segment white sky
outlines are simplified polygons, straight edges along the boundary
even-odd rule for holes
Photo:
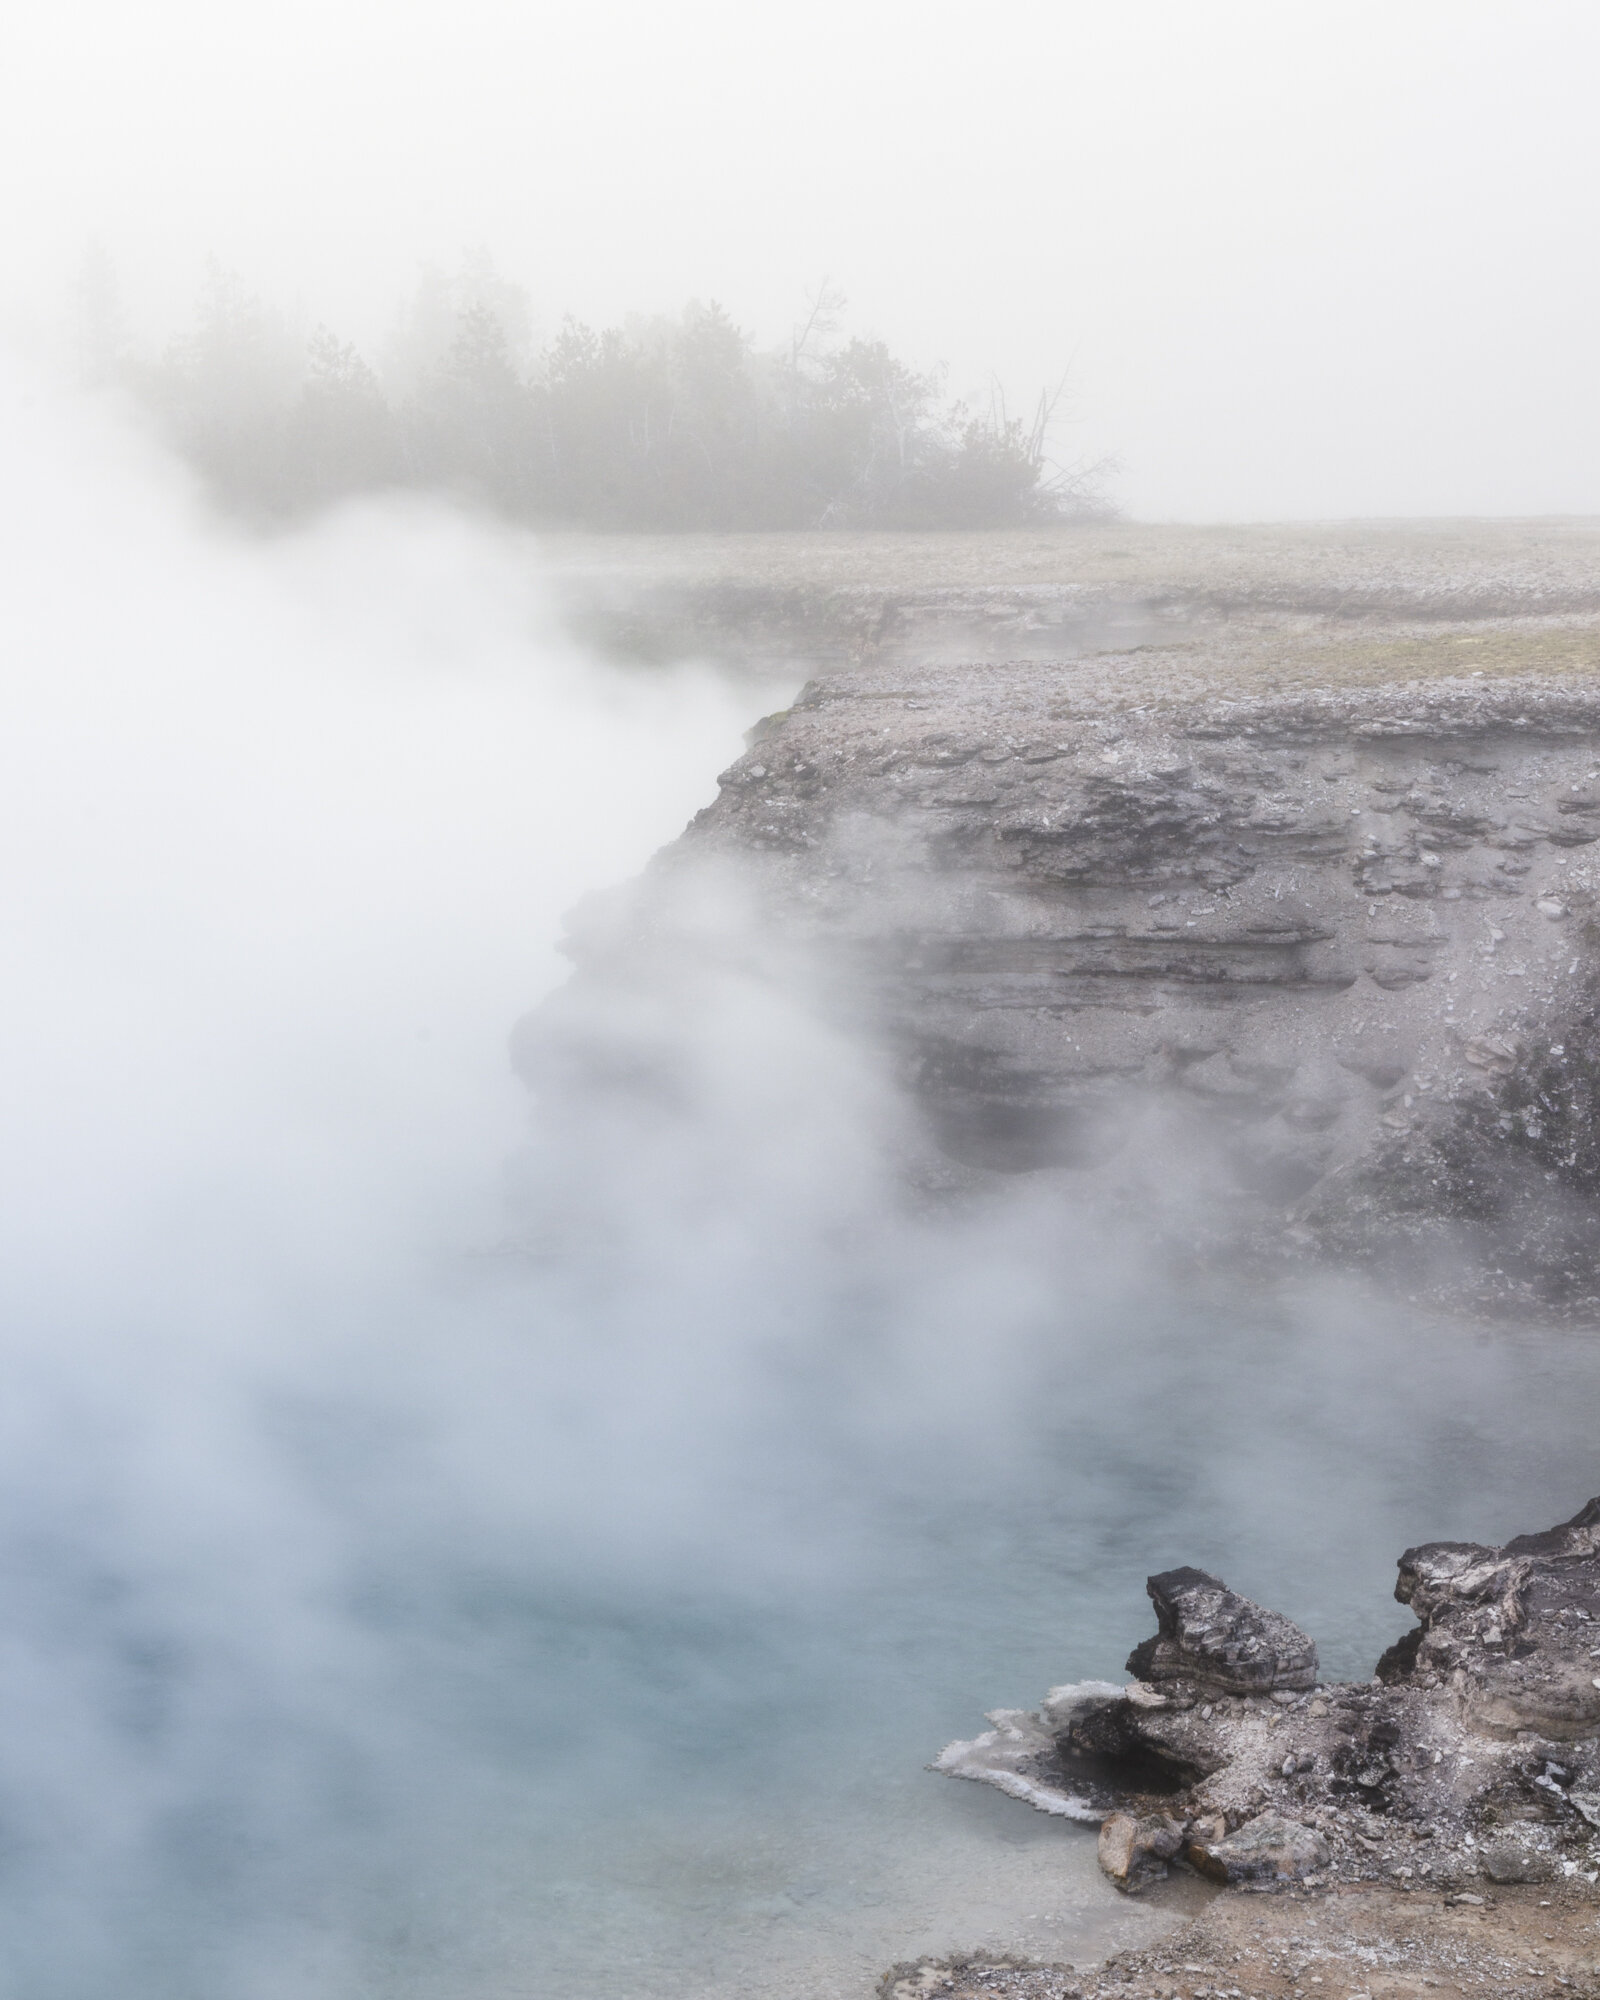
[[[761,340],[780,340],[823,274],[848,294],[852,327],[881,333],[912,362],[947,361],[952,389],[975,390],[995,371],[1018,404],[1072,363],[1075,449],[1120,456],[1119,496],[1134,514],[1179,517],[1600,511],[1600,11],[1591,0],[1002,0],[961,9],[933,0],[815,0],[793,11],[743,0],[280,0],[272,8],[202,0],[14,0],[0,35],[0,196],[13,298],[47,319],[91,234],[111,250],[152,337],[187,310],[202,255],[213,248],[263,292],[374,348],[421,265],[485,244],[550,325],[567,309],[593,320],[715,295]]]

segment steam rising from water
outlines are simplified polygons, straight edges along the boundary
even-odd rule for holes
[[[504,1057],[510,1022],[559,977],[559,915],[584,892],[632,874],[704,798],[756,700],[698,674],[629,678],[577,655],[544,616],[526,546],[441,514],[356,512],[297,539],[249,547],[211,534],[171,476],[101,418],[10,380],[0,390],[8,592],[0,608],[0,853],[7,929],[0,1248],[0,1994],[152,2000],[613,1991],[623,1966],[636,1992],[801,1991],[813,1961],[835,1982],[929,1943],[974,1941],[982,1867],[1021,1868],[984,1800],[920,1775],[921,1762],[983,1707],[1114,1666],[1145,1627],[1141,1577],[1168,1561],[1204,1561],[1312,1627],[1331,1671],[1361,1671],[1404,1618],[1382,1604],[1394,1552],[1429,1533],[1501,1533],[1556,1518],[1592,1490],[1589,1347],[1429,1330],[1340,1287],[1255,1302],[1164,1295],[1131,1245],[1092,1239],[1057,1181],[1027,1181],[964,1217],[919,1214],[894,1178],[905,1117],[870,1058],[819,1023],[803,988],[693,964],[581,1004],[599,1063],[528,1110]],[[707,883],[707,923],[739,925],[736,891]],[[1052,1882],[1076,1835],[1032,1829]]]
[[[558,972],[559,914],[582,890],[632,872],[681,825],[736,742],[742,699],[701,675],[626,680],[576,656],[546,622],[526,547],[441,515],[356,513],[298,541],[248,548],[212,537],[172,478],[101,419],[6,381],[0,834],[7,930],[0,1263],[4,1329],[0,1822],[5,1882],[33,1915],[26,1991],[87,1991],[143,1941],[157,1984],[177,1954],[207,1991],[319,1991],[320,1972],[256,1961],[257,1925],[337,1941],[342,1869],[322,1848],[347,1843],[370,1887],[443,1804],[428,1783],[427,1716],[413,1711],[374,1593],[385,1549],[454,1532],[449,1470],[429,1463],[430,1401],[486,1317],[470,1266],[501,1234],[499,1173],[525,1112],[504,1056],[508,1023]],[[538,1448],[511,1420],[493,1431],[478,1513]],[[239,1925],[250,1940],[242,1967],[215,1963]]]

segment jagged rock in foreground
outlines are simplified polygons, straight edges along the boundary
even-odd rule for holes
[[[1448,1683],[1473,1726],[1498,1734],[1531,1728],[1552,1739],[1587,1741],[1600,1725],[1600,1504],[1597,1498],[1567,1523],[1545,1533],[1518,1537],[1498,1551],[1475,1544],[1435,1543],[1407,1550],[1400,1559],[1396,1597],[1413,1609],[1421,1623],[1377,1662],[1378,1678],[1396,1685]],[[1600,1827],[1600,1799],[1593,1800],[1588,1815]]]
[[[1195,1570],[1175,1571],[1149,1580],[1163,1630],[1129,1665],[1162,1664],[1162,1682],[1087,1683],[1052,1690],[1038,1712],[997,1711],[985,1736],[946,1748],[935,1769],[996,1784],[1046,1811],[1102,1822],[1101,1863],[1120,1888],[1142,1890],[1180,1859],[1216,1880],[1254,1888],[1380,1880],[1468,1893],[1490,1883],[1563,1883],[1583,1891],[1600,1882],[1600,1498],[1560,1527],[1494,1548],[1445,1542],[1405,1551],[1396,1595],[1419,1613],[1418,1632],[1385,1654],[1374,1681],[1314,1685],[1315,1651],[1298,1629]],[[1218,1665],[1237,1674],[1241,1652],[1255,1683],[1249,1692],[1219,1693]]]
[[[1126,1667],[1137,1679],[1152,1683],[1185,1682],[1213,1693],[1251,1693],[1310,1688],[1316,1683],[1318,1665],[1315,1644],[1290,1621],[1230,1591],[1220,1580],[1194,1568],[1181,1568],[1148,1578],[1146,1587],[1157,1612],[1158,1634],[1135,1649]]]

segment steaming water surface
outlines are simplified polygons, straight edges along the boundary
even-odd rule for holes
[[[540,1872],[559,1989],[600,1992],[623,1944],[645,1991],[868,1992],[873,1963],[978,1942],[1079,1959],[1128,1939],[1140,1920],[1094,1876],[1091,1837],[995,1796],[918,1773],[934,1746],[975,1729],[984,1705],[1029,1705],[1055,1680],[1112,1672],[1149,1625],[1142,1575],[1181,1558],[1208,1564],[1291,1611],[1319,1635],[1329,1674],[1361,1674],[1408,1619],[1389,1599],[1395,1552],[1420,1533],[1505,1532],[1514,1521],[1552,1518],[1593,1476],[1592,1440],[1580,1411],[1595,1387],[1590,1346],[1389,1326],[1423,1354],[1386,1385],[1381,1337],[1369,1347],[1343,1317],[1299,1333],[1266,1316],[1244,1331],[1173,1303],[1153,1326],[1148,1301],[1075,1335],[1073,1365],[1050,1383],[1038,1435],[1017,1439],[1013,1475],[968,1480],[935,1449],[895,1496],[862,1496],[851,1528],[872,1545],[851,1583],[765,1592],[748,1583],[742,1602],[667,1607],[623,1638],[621,1606],[592,1607],[569,1699],[613,1741],[632,1742],[644,1783],[609,1816],[586,1797],[589,1843]],[[1330,1380],[1311,1344],[1360,1339],[1362,1382]],[[1141,1398],[1138,1377],[1172,1368],[1167,1392]]]
[[[560,978],[560,912],[639,868],[704,799],[761,695],[693,675],[631,680],[579,658],[541,615],[525,549],[438,516],[361,514],[276,546],[218,540],[124,433],[15,384],[5,391],[5,530],[14,583],[1,610],[0,852],[7,938],[0,1356],[0,1993],[45,2000],[861,1993],[888,1959],[983,1942],[1082,1958],[1156,1921],[1100,1884],[1085,1833],[921,1768],[945,1740],[1069,1677],[1111,1673],[1148,1626],[1143,1575],[1178,1560],[1206,1564],[1309,1626],[1330,1673],[1362,1673],[1407,1618],[1388,1598],[1394,1554],[1412,1540],[1544,1526],[1595,1490],[1589,1338],[1438,1327],[1335,1285],[1257,1300],[1163,1293],[1133,1244],[1108,1244],[1074,1222],[1069,1183],[1025,1183],[971,1215],[919,1216],[894,1185],[893,1110],[868,1062],[777,996],[729,983],[686,1013],[636,995],[639,1034],[677,1036],[697,1087],[668,1105],[614,1089],[530,1111],[504,1057],[510,1022]]]

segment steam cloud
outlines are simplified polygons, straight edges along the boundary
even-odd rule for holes
[[[895,1175],[911,1127],[876,1063],[746,952],[738,883],[697,883],[711,949],[549,1012],[533,1121],[504,1055],[511,1021],[560,978],[559,917],[583,893],[634,873],[703,799],[753,701],[703,673],[625,675],[579,656],[545,615],[528,544],[436,512],[356,510],[281,541],[245,544],[212,531],[178,478],[105,417],[13,377],[0,385],[8,591],[0,609],[0,855],[8,925],[0,1297],[0,1991],[45,2000],[575,1992],[626,1955],[618,1929],[571,1900],[647,1830],[661,1843],[766,1797],[832,1814],[859,1773],[911,1769],[983,1704],[1111,1666],[1143,1627],[1139,1580],[1167,1560],[1206,1561],[1316,1630],[1329,1668],[1361,1669],[1391,1633],[1380,1596],[1401,1540],[1537,1524],[1589,1489],[1582,1346],[1469,1345],[1338,1287],[1255,1303],[1175,1299],[1075,1221],[1059,1180],[1026,1181],[964,1216],[920,1211]],[[638,1919],[641,1992],[675,1982],[658,1903]]]
[[[503,1053],[508,1022],[557,975],[558,915],[582,889],[632,871],[691,811],[749,701],[695,674],[629,680],[576,657],[546,621],[526,546],[436,514],[352,514],[307,538],[251,548],[213,537],[176,478],[106,420],[11,378],[4,382],[5,724],[0,750],[7,945],[3,1236],[5,1703],[0,1795],[6,1874],[12,1991],[173,1990],[177,1966],[208,1992],[349,1990],[331,1842],[379,1859],[354,1868],[367,1886],[394,1863],[389,1824],[405,1822],[427,1722],[410,1712],[411,1750],[395,1741],[396,1677],[380,1614],[354,1610],[368,1558],[422,1526],[450,1535],[449,1468],[429,1464],[428,1400],[490,1319],[470,1258],[501,1235],[499,1172],[524,1113]],[[523,1426],[491,1441],[509,1470],[535,1451]]]

